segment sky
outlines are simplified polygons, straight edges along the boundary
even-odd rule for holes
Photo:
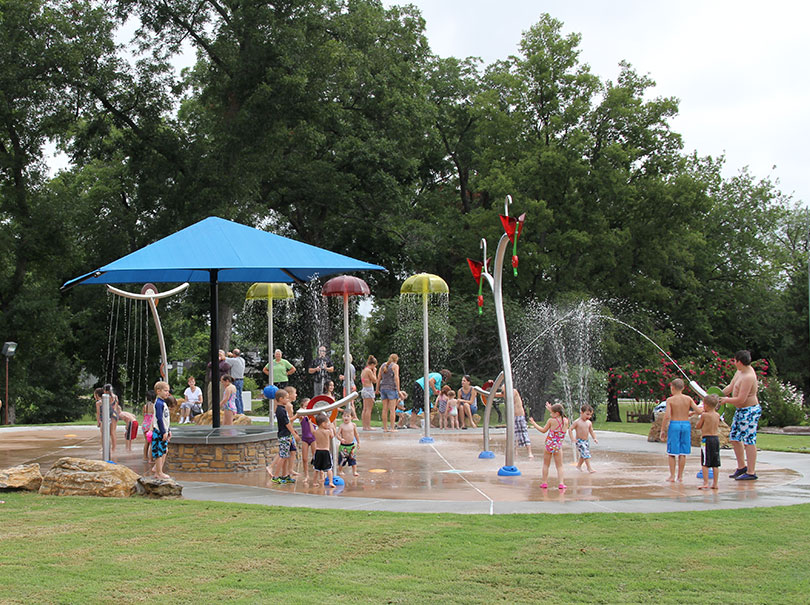
[[[441,57],[480,57],[486,65],[517,53],[522,33],[536,23],[544,12],[563,22],[563,34],[581,33],[581,61],[603,80],[617,80],[620,60],[627,60],[639,74],[648,74],[657,84],[652,96],[677,97],[680,101],[680,113],[670,124],[683,138],[685,152],[697,151],[700,156],[726,156],[725,176],[732,176],[747,166],[754,177],[778,180],[781,191],[806,205],[810,202],[810,173],[805,143],[810,139],[810,80],[806,63],[810,56],[810,38],[806,31],[810,8],[805,2],[776,0],[764,2],[714,0],[665,2],[626,0],[415,0],[407,2],[384,0],[385,6],[410,3],[418,7],[426,21],[426,31],[432,51]]]

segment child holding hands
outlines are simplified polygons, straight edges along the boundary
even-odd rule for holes
[[[547,402],[546,407],[550,412],[551,416],[544,426],[540,427],[533,418],[529,418],[530,424],[539,431],[543,433],[548,433],[546,438],[543,465],[543,471],[541,488],[546,489],[548,486],[547,481],[550,463],[553,457],[557,471],[560,491],[565,489],[562,456],[562,446],[568,427],[568,420],[565,416],[564,407],[560,404],[551,405]]]

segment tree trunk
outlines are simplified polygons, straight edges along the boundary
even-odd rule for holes
[[[610,377],[608,384],[608,397],[606,421],[611,422],[621,422],[620,413],[618,402],[618,397],[617,382],[615,377]]]

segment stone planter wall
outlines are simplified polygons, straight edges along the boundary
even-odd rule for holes
[[[241,472],[259,470],[269,465],[278,450],[278,439],[272,438],[267,440],[225,444],[221,443],[198,443],[170,444],[166,466],[168,471],[191,472]]]

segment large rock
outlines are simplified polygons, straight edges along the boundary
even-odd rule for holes
[[[152,498],[160,499],[179,498],[182,496],[182,486],[173,479],[161,479],[153,477],[141,477],[137,480],[136,487],[137,494]]]
[[[89,460],[80,458],[65,457],[58,460],[45,476],[39,489],[39,494],[50,495],[82,495],[112,497],[129,497],[134,493],[139,475],[125,466],[102,461]]]
[[[213,425],[213,412],[209,410],[195,417],[192,421],[198,425]],[[234,416],[233,425],[251,425],[252,423],[251,419],[247,416],[243,414],[238,414]],[[222,421],[222,412],[219,417]]]
[[[648,435],[648,442],[666,442],[668,432],[665,428],[663,432],[663,438],[659,438],[664,417],[663,412],[656,416]],[[691,443],[692,447],[700,447],[701,443],[701,432],[696,427],[699,417],[696,415],[690,418],[691,430]],[[729,448],[729,438],[730,427],[721,419],[719,430],[720,448]]]
[[[37,462],[32,464],[26,464],[0,470],[0,489],[35,491],[39,490],[41,484],[43,479],[41,473],[40,466]]]

